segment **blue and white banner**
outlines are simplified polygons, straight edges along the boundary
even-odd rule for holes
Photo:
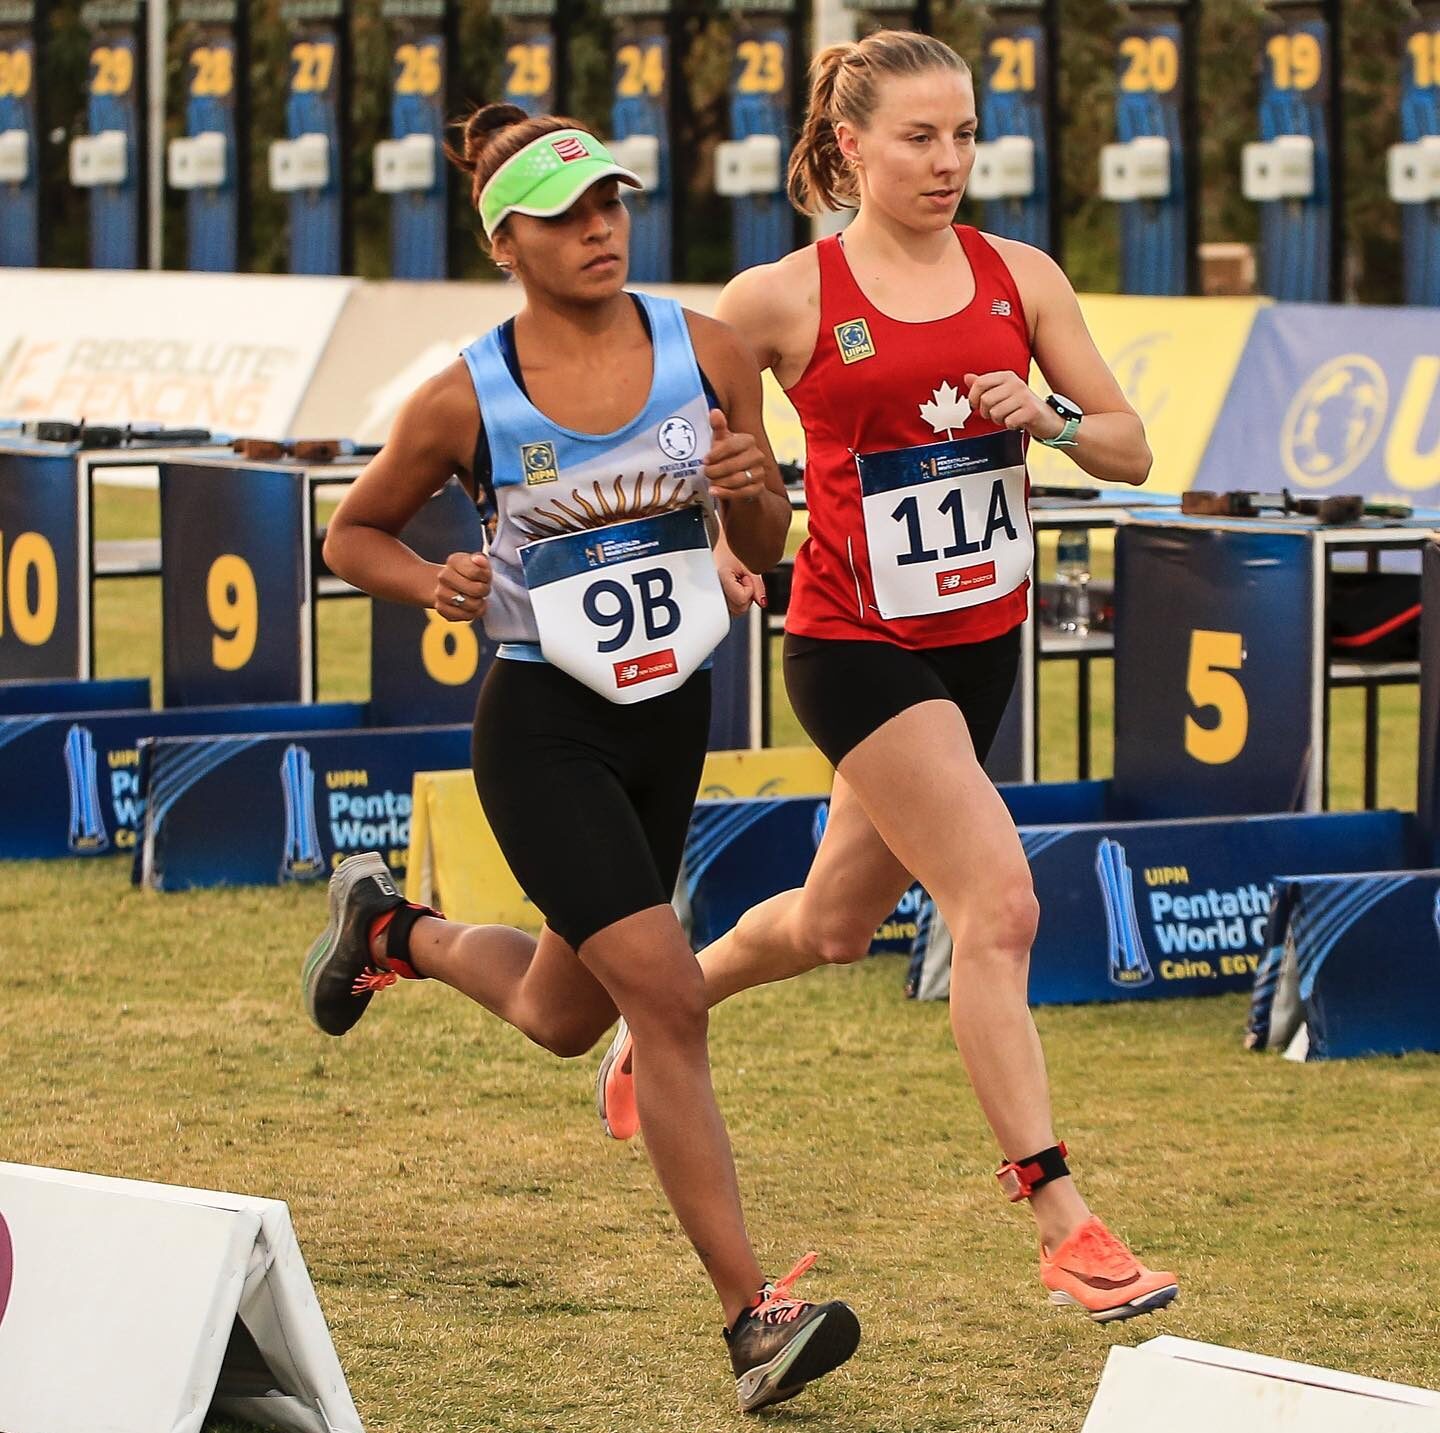
[[[469,764],[470,727],[443,727],[245,734],[207,739],[154,741],[145,762],[145,827],[134,876],[149,887],[169,891],[218,885],[263,885],[325,879],[345,856],[377,849],[402,883],[408,859],[415,772],[457,769]]]
[[[1195,488],[1217,490],[1294,488],[1302,494],[1349,493],[1397,496],[1424,507],[1440,504],[1440,327],[1433,309],[1279,304],[1259,312],[1194,482]]]
[[[1292,945],[1299,1003],[1307,1029],[1306,1058],[1312,1060],[1440,1050],[1440,870],[1381,870],[1351,875],[1281,877],[1276,881],[1289,917],[1284,928],[1273,932],[1278,944]],[[1268,1022],[1269,1010],[1262,1000],[1270,991],[1257,988],[1251,1031]]]
[[[144,816],[139,747],[142,739],[164,735],[323,729],[358,726],[364,709],[358,704],[329,704],[88,712],[0,717],[0,859],[46,858],[128,851]],[[223,840],[225,826],[215,822]]]

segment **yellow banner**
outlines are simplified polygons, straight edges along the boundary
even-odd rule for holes
[[[1261,302],[1255,299],[1180,298],[1092,295],[1081,297],[1082,310],[1095,341],[1145,425],[1156,460],[1148,488],[1175,494],[1190,487]],[[765,421],[778,460],[803,462],[804,437],[797,413],[769,372],[765,376]],[[1037,444],[1031,446],[1029,464],[1032,480],[1042,484],[1087,484],[1093,481],[1062,454]],[[1037,376],[1037,391],[1050,391]]]

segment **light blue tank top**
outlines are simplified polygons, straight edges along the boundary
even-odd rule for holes
[[[556,534],[591,529],[692,504],[713,505],[701,461],[710,444],[708,401],[682,307],[675,301],[637,293],[648,319],[653,349],[653,382],[644,408],[631,422],[610,434],[592,435],[561,427],[538,410],[517,383],[507,364],[498,326],[462,351],[480,406],[491,463],[497,522],[487,548],[492,571],[492,588],[484,620],[486,635],[500,644],[499,656],[540,662],[538,633],[518,551],[524,543]]]

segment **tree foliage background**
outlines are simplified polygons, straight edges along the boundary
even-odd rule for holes
[[[1346,78],[1340,137],[1346,162],[1346,226],[1349,296],[1368,302],[1397,302],[1401,291],[1398,213],[1385,192],[1384,153],[1398,134],[1398,76],[1403,30],[1414,13],[1406,0],[1345,0],[1341,48]],[[1112,137],[1115,0],[1062,0],[1061,77],[1066,265],[1078,289],[1103,292],[1118,287],[1118,227],[1113,208],[1096,195],[1099,148]],[[1201,240],[1255,240],[1258,216],[1239,190],[1240,150],[1255,135],[1262,10],[1253,0],[1202,0],[1198,65],[1203,182]],[[718,281],[729,275],[728,206],[711,192],[711,154],[724,131],[733,19],[717,6],[687,13],[683,61],[686,98],[680,143],[693,160],[686,176],[688,236],[679,276],[696,281]],[[52,200],[47,263],[83,265],[86,245],[84,199],[63,182],[68,139],[83,130],[86,37],[79,20],[80,0],[49,0],[50,40],[42,72],[47,175]],[[351,0],[354,68],[350,178],[357,272],[377,278],[388,271],[387,201],[370,191],[371,147],[386,134],[390,49],[378,0]],[[265,146],[282,131],[289,43],[276,0],[251,0],[252,201],[249,268],[283,272],[286,262],[284,204],[265,183]],[[610,28],[595,0],[583,0],[565,35],[571,76],[568,111],[603,133],[608,130]],[[463,0],[460,17],[457,110],[498,94],[499,28],[482,0]],[[967,0],[935,0],[931,27],[963,52],[975,56],[985,19],[984,8]],[[456,184],[453,216],[460,271],[467,277],[493,277],[476,245],[468,195]],[[183,264],[183,213],[173,196],[167,214],[167,264]],[[179,133],[180,87],[179,56],[171,49],[169,107],[171,132]]]

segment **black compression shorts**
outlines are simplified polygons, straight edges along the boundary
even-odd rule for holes
[[[784,648],[784,680],[795,714],[811,739],[833,765],[892,717],[925,700],[951,700],[963,712],[978,758],[983,762],[996,736],[1019,669],[1020,627],[1007,633],[981,642],[914,651],[883,641],[813,639],[786,633]]]
[[[515,878],[555,932],[574,948],[615,921],[671,901],[706,752],[711,698],[710,672],[697,672],[678,690],[631,705],[613,704],[550,664],[496,659],[484,680],[476,709],[471,765],[483,810]]]

